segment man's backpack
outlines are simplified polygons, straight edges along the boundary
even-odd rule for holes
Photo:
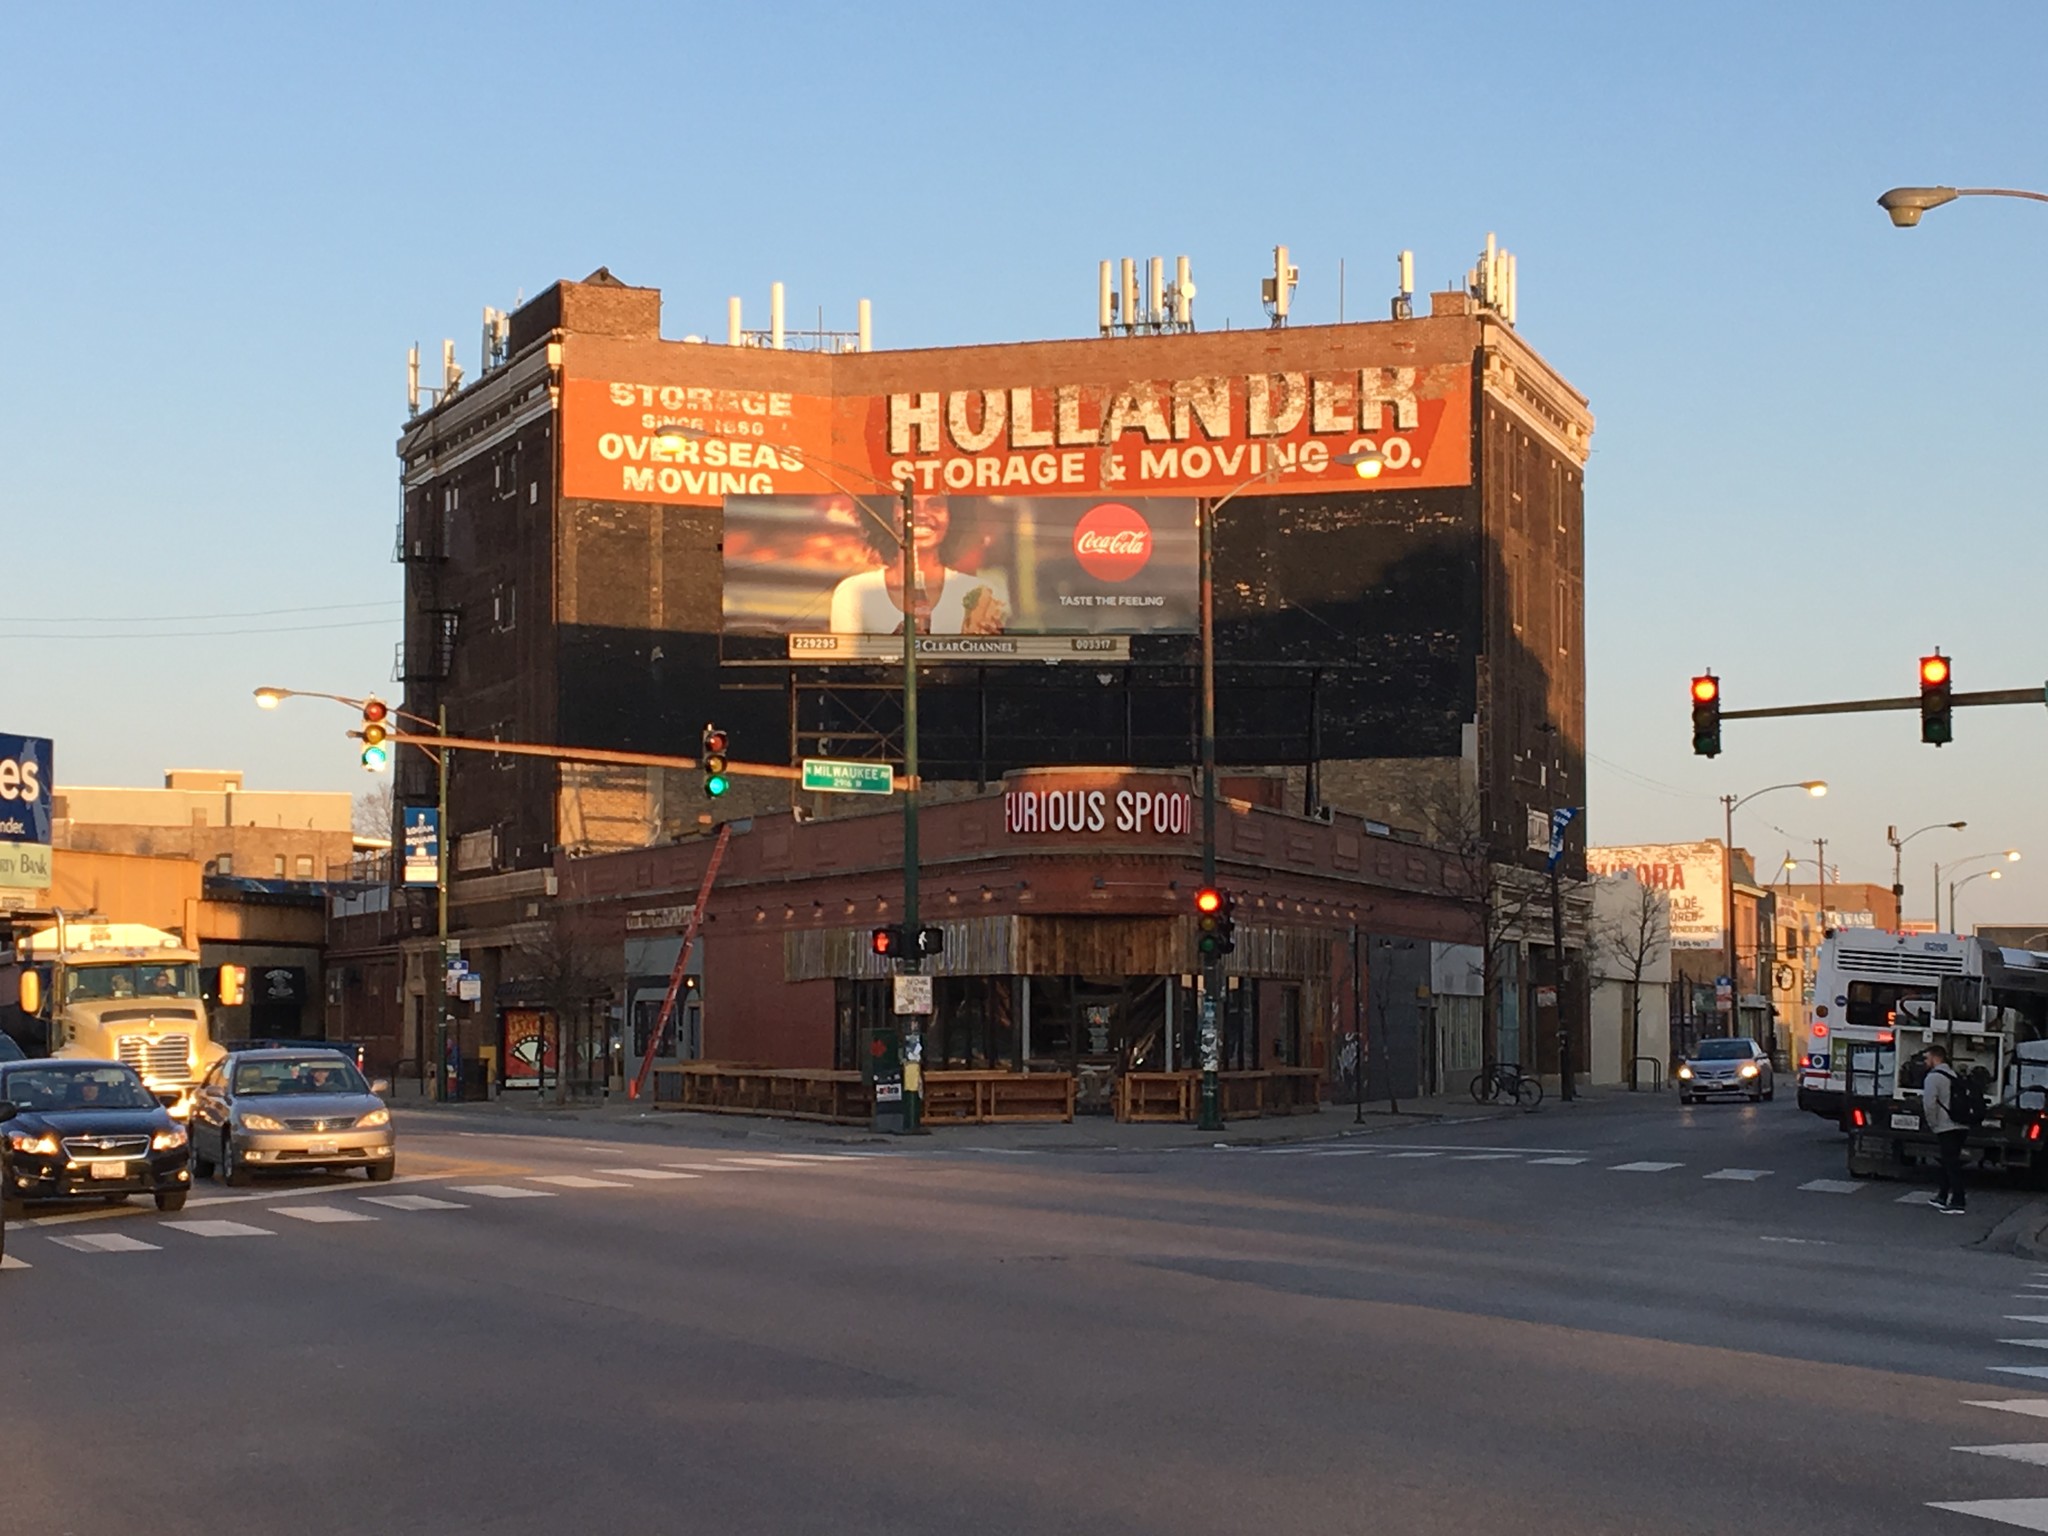
[[[1988,1103],[1982,1088],[1973,1077],[1968,1077],[1946,1068],[1951,1080],[1947,1107],[1949,1118],[1962,1128],[1976,1128],[1982,1124],[1988,1111]]]

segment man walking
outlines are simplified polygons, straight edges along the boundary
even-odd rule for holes
[[[1958,1080],[1942,1047],[1930,1044],[1925,1051],[1927,1069],[1921,1088],[1923,1119],[1928,1129],[1935,1134],[1939,1149],[1939,1187],[1933,1208],[1946,1214],[1964,1214],[1965,1204],[1962,1169],[1964,1144],[1968,1131],[1953,1117],[1954,1091]]]

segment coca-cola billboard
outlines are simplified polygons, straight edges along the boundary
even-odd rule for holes
[[[1095,660],[1128,654],[1128,635],[1194,633],[1198,596],[1198,532],[1193,498],[1073,496],[981,497],[919,495],[913,501],[914,601],[921,650],[935,659]],[[891,494],[867,496],[732,496],[725,500],[723,617],[726,636],[784,636],[789,657],[809,661],[861,661],[900,656],[904,615],[900,500]]]

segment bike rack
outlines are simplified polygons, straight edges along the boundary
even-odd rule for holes
[[[1665,1062],[1660,1058],[1652,1056],[1636,1056],[1631,1063],[1630,1091],[1639,1091],[1641,1080],[1641,1066],[1646,1063],[1652,1068],[1651,1081],[1652,1091],[1661,1093],[1665,1085],[1665,1080],[1668,1075]]]

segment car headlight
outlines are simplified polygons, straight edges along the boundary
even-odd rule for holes
[[[189,1139],[187,1131],[181,1126],[175,1126],[158,1132],[151,1139],[152,1150],[163,1151],[175,1149],[186,1145]]]
[[[390,1123],[389,1109],[381,1106],[364,1114],[357,1122],[357,1128],[375,1128],[385,1126]]]
[[[1740,1068],[1739,1075],[1744,1078],[1753,1078],[1759,1075],[1759,1067],[1755,1062],[1746,1063]]]
[[[239,1117],[241,1128],[246,1130],[263,1131],[280,1131],[285,1128],[280,1121],[272,1117],[258,1113],[245,1112]]]
[[[8,1133],[7,1141],[12,1150],[20,1154],[40,1156],[56,1156],[60,1150],[57,1138],[52,1134],[36,1135],[24,1132]]]
[[[1690,1079],[1695,1075],[1689,1065],[1681,1065],[1676,1074],[1679,1079],[1684,1080]]]

